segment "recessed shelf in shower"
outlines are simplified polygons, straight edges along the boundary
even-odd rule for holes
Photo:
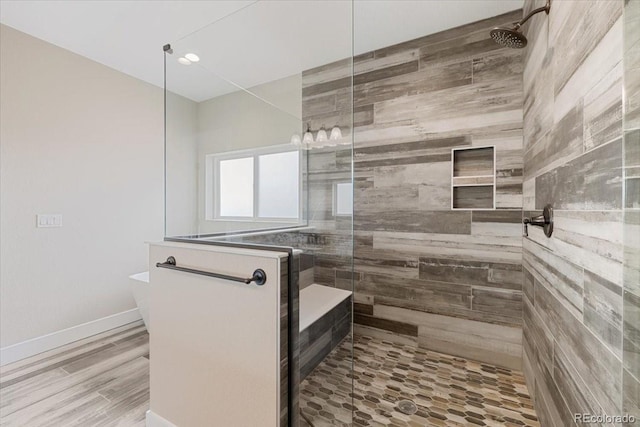
[[[458,210],[495,210],[495,195],[496,183],[495,173],[496,155],[494,146],[484,146],[482,147],[467,147],[452,150],[452,171],[451,208]]]

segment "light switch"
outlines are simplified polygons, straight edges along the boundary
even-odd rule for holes
[[[37,228],[50,227],[62,227],[62,214],[37,214]]]

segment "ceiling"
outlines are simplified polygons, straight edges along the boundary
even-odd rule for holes
[[[163,87],[163,45],[170,42],[175,51],[167,63],[167,75],[173,91],[196,101],[201,101],[219,95],[296,74],[304,70],[350,56],[352,51],[358,54],[514,10],[522,6],[523,0],[358,0],[353,3],[353,23],[351,2],[342,0],[182,1],[22,0],[0,0],[0,22],[14,28],[157,86]],[[188,52],[196,52],[201,58],[201,62],[188,66],[180,65],[174,60]]]

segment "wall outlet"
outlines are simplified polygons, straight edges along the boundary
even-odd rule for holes
[[[37,228],[50,227],[62,227],[62,214],[37,214]]]

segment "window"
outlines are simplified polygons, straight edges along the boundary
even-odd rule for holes
[[[259,161],[258,198],[258,216],[262,218],[298,218],[299,210],[299,151],[294,151],[285,152],[258,156]]]
[[[337,183],[335,187],[335,194],[334,211],[336,216],[345,215],[352,215],[353,211],[353,186],[351,182],[345,182],[343,183]]]
[[[207,192],[207,211],[206,216],[208,220],[236,220],[259,221],[299,220],[300,215],[300,151],[291,150],[291,146],[286,146],[235,152],[218,155],[208,155],[206,159]]]
[[[244,158],[224,160],[219,161],[219,216],[238,217],[252,217],[254,209],[253,204],[254,198],[253,194],[254,190],[254,160],[252,157]]]

